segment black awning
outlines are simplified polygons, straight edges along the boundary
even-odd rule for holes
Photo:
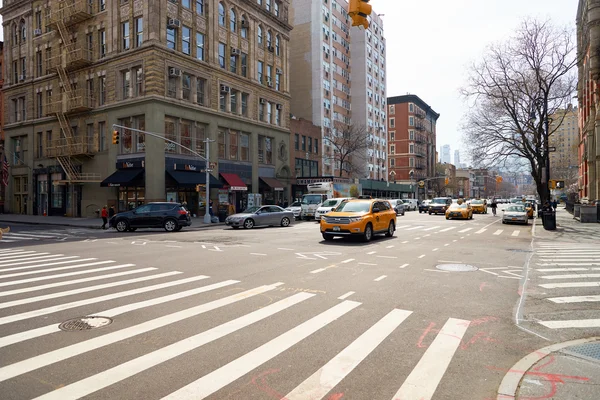
[[[110,187],[133,186],[144,186],[143,176],[144,174],[144,168],[129,168],[127,169],[122,169],[118,170],[101,182],[101,187]]]
[[[171,178],[181,187],[194,187],[199,184],[206,184],[206,173],[191,172],[187,171],[170,170],[166,171],[167,177]],[[209,174],[209,180],[210,186],[214,188],[218,188],[222,187],[222,183],[211,174]]]

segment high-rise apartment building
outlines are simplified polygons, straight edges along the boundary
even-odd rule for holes
[[[441,153],[440,160],[441,163],[445,163],[450,164],[451,162],[451,150],[450,145],[443,145],[441,149]]]
[[[15,213],[61,215],[91,215],[105,204],[114,204],[119,211],[150,201],[172,199],[186,202],[194,214],[206,203],[202,192],[196,192],[196,185],[205,183],[203,157],[209,153],[213,171],[211,199],[227,199],[239,209],[245,205],[249,193],[261,193],[265,202],[285,201],[289,193],[290,171],[289,108],[289,35],[292,27],[288,21],[289,0],[197,0],[68,0],[5,0],[0,11],[3,17],[5,45],[6,146],[11,172],[6,210]],[[112,124],[124,125],[118,146],[111,143]],[[150,131],[166,137],[170,142],[134,131],[128,128]],[[206,138],[213,141],[206,147]]]
[[[436,124],[440,114],[436,113],[431,107],[416,95],[403,95],[405,96],[388,97],[387,102],[387,117],[389,152],[388,151],[390,181],[399,181],[408,183],[435,176],[436,156]]]
[[[460,152],[459,150],[455,150],[454,155],[454,165],[458,168],[462,167],[461,166],[460,157]]]
[[[564,180],[567,185],[576,183],[578,178],[578,157],[579,139],[578,116],[578,111],[577,107],[570,107],[566,110],[561,110],[551,117],[552,121],[550,128],[551,134],[549,138],[549,145],[555,148],[555,151],[550,153],[550,178],[557,180]],[[561,122],[560,126],[556,127],[559,122]]]
[[[388,180],[387,163],[386,83],[386,43],[383,27],[383,20],[373,11],[369,19],[369,29],[351,29],[351,75],[352,123],[366,128],[369,139],[369,147],[367,151],[365,175],[376,180]]]
[[[291,33],[290,46],[290,74],[291,112],[298,117],[311,121],[322,129],[322,138],[331,135],[336,123],[348,125],[351,121],[350,34],[351,24],[347,11],[348,3],[344,0],[291,0],[290,20],[294,28]],[[333,148],[327,144],[327,140],[321,140],[321,154],[323,158],[322,171],[324,175],[338,175],[339,167],[333,160]]]

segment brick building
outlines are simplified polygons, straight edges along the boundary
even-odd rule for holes
[[[4,150],[5,141],[4,140],[4,93],[3,89],[4,81],[3,51],[4,43],[0,41],[0,163],[2,163],[6,154]],[[6,188],[3,183],[1,179],[3,175],[0,172],[0,213],[4,210]]]
[[[104,204],[115,204],[120,211],[145,202],[173,199],[186,202],[194,213],[205,200],[195,190],[196,184],[204,184],[204,161],[194,153],[205,155],[209,149],[213,167],[211,199],[232,201],[238,209],[245,205],[248,193],[260,193],[267,202],[283,201],[288,195],[291,180],[289,126],[289,45],[288,0],[263,2],[229,1],[151,0],[92,1],[84,0],[4,0],[2,9],[5,43],[4,57],[6,76],[5,132],[11,172],[6,211],[29,214],[72,215],[91,215]],[[127,129],[122,130],[120,144],[111,145],[112,124],[155,132],[191,150]],[[215,141],[205,148],[205,138]]]
[[[321,166],[321,127],[315,125],[310,121],[292,116],[290,123],[291,140],[293,144],[290,148],[290,159],[294,166],[292,185],[292,198],[300,198],[306,191],[306,185],[302,182],[308,178],[313,178],[321,176],[322,171]]]

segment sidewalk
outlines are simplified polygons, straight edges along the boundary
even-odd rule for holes
[[[557,229],[553,231],[548,231],[543,228],[541,217],[534,220],[535,227],[533,231],[535,239],[552,240],[568,240],[577,242],[582,241],[591,241],[600,242],[600,223],[581,223],[577,220],[560,204],[556,211],[556,217]]]
[[[20,214],[0,214],[0,224],[19,224],[42,225],[85,228],[94,229],[100,229],[102,224],[101,218],[77,218],[53,216],[19,215]],[[200,229],[208,229],[226,226],[224,223],[205,224],[202,217],[198,218],[192,218],[192,225],[189,229],[195,230]]]
[[[550,399],[559,400],[586,399],[600,399],[600,336],[587,339],[583,339],[551,345],[530,354],[523,358],[508,371],[499,387],[497,400],[512,400]]]

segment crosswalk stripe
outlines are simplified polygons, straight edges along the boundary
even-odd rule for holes
[[[494,231],[494,235],[500,235],[503,231],[504,230],[500,229],[495,232]]]
[[[0,292],[0,297],[37,291],[58,287],[93,281],[135,274],[138,273],[155,270],[158,268],[152,267],[138,269],[104,275],[95,276],[86,278],[82,278],[73,280],[54,283],[12,290],[8,291]]]
[[[416,226],[412,227],[405,230],[408,231],[419,229],[423,227],[424,226]]]
[[[0,283],[0,287],[10,286],[28,283],[54,279],[65,277],[92,273],[106,271],[115,269],[124,268],[135,266],[135,264],[121,264],[123,265],[118,265],[99,268],[89,270],[77,271],[66,273],[52,275],[48,275],[40,277],[30,278],[20,280],[5,282]],[[95,265],[104,264],[108,262],[96,262],[80,265],[79,267]]]
[[[481,229],[475,232],[475,234],[480,234],[485,232],[486,231],[488,230],[484,228]]]
[[[600,266],[600,262],[580,262],[576,263],[562,262],[557,262],[551,263],[545,262],[547,263],[537,263],[537,265],[542,266]]]
[[[3,234],[3,238],[6,235],[9,239],[24,240],[39,240],[39,238],[37,239],[32,237],[19,235],[20,234]]]
[[[460,230],[459,233],[465,233],[473,229],[474,228],[465,228],[467,229]]]
[[[23,266],[11,268],[0,268],[0,273],[12,271],[28,269],[37,268],[41,267],[46,266],[58,265],[68,263],[79,262],[89,260],[96,260],[96,258],[80,259],[79,256],[67,256],[63,257],[59,257],[52,259],[39,260],[21,263],[15,263],[18,265],[29,263],[36,263],[43,262],[44,264],[31,265],[27,266]],[[70,260],[72,261],[54,262],[55,261],[59,261],[61,260]],[[52,261],[52,264],[47,262]]]
[[[2,238],[0,238],[0,243],[13,243],[18,241],[16,240],[9,240]]]
[[[440,227],[441,226],[435,226],[428,228],[422,230],[427,231],[428,231],[436,229]]]
[[[590,269],[588,268],[544,268],[540,269],[536,269],[537,271],[542,272],[567,272],[586,271]],[[592,268],[592,270],[600,270],[600,268]]]
[[[539,323],[551,329],[572,328],[600,328],[600,319],[584,319],[582,320],[569,320],[547,321],[539,321]]]
[[[35,234],[28,232],[10,232],[2,235],[11,236],[22,236],[36,238],[54,238],[58,236],[56,235]],[[64,237],[64,234],[59,235]]]
[[[62,254],[57,254],[55,255],[45,256],[30,258],[32,259],[27,259],[28,261],[19,260],[18,262],[14,262],[4,265],[0,265],[0,273],[7,271],[16,270],[16,268],[4,268],[11,266],[29,264],[42,262],[43,263],[51,261],[67,259],[71,258],[80,258],[77,256],[65,256]],[[24,267],[27,268],[29,267]]]
[[[284,397],[287,400],[303,400],[307,399],[316,400],[321,399],[351,372],[384,340],[413,312],[398,309],[394,309],[375,324],[321,368],[303,382]]]
[[[15,254],[20,253],[24,251],[23,249],[2,249],[4,250],[0,250],[0,255],[2,255]]]
[[[275,289],[284,283],[276,283],[271,285],[266,285],[259,287],[204,304],[163,316],[149,321],[77,343],[9,365],[0,368],[0,382],[4,381],[23,374],[84,353],[124,340],[168,325],[182,320],[202,314]],[[295,295],[283,300],[294,298],[311,297],[315,294],[298,293],[299,297]],[[278,302],[265,307],[256,312],[268,310]],[[67,397],[58,397],[62,400]],[[48,395],[58,392],[54,391]]]
[[[406,228],[412,225],[403,225],[401,226],[397,226],[396,229],[401,229]]]
[[[51,268],[43,269],[39,270],[22,272],[0,275],[0,279],[12,278],[13,277],[23,276],[36,274],[50,272],[54,272],[69,269],[79,268],[87,266],[90,266],[90,263],[86,264],[72,265],[67,266]],[[102,264],[115,263],[111,259],[106,261],[99,261],[91,265],[98,265]],[[0,286],[2,285],[0,282]]]
[[[449,364],[455,352],[461,343],[463,337],[471,321],[450,318],[444,325],[432,343],[428,348],[418,363],[409,375],[393,398],[394,399],[417,399],[424,400],[431,399]]]
[[[439,231],[440,232],[446,232],[457,228],[455,227],[448,227],[450,228],[446,228]]]
[[[199,400],[207,397],[283,352],[360,305],[361,303],[346,300],[288,331],[250,352],[163,398],[168,400],[191,399]]]
[[[519,230],[515,230],[511,235],[513,237],[518,237],[520,233],[520,231]]]
[[[600,287],[600,282],[566,282],[564,283],[543,284],[539,284],[540,287],[548,289],[563,288],[589,287]]]
[[[159,278],[164,276],[164,274],[157,274],[148,276],[103,284],[81,288],[71,290],[67,291],[54,293],[21,299],[3,303],[0,303],[0,309],[12,307],[36,302],[51,299],[98,290],[115,287],[126,285],[133,283],[142,282]],[[143,268],[145,269],[133,270],[139,272],[145,272],[157,269],[155,268]],[[133,273],[132,271],[128,271],[125,273]],[[206,275],[205,279],[209,277]]]
[[[571,303],[592,302],[596,302],[600,301],[600,295],[590,295],[586,296],[566,296],[560,297],[548,298],[546,299],[555,303]]]
[[[573,279],[594,278],[600,278],[600,274],[567,274],[563,275],[553,275],[541,276],[542,279]]]
[[[239,283],[237,280],[228,280],[213,284],[192,289],[151,299],[116,307],[111,309],[95,313],[93,315],[100,315],[108,317],[113,317],[133,311],[164,303],[184,298],[203,293]],[[46,326],[3,337],[0,338],[0,348],[10,345],[53,333],[60,332],[59,325],[55,323]]]
[[[11,262],[12,260],[36,256],[46,255],[51,254],[46,252],[40,253],[39,253],[32,251],[25,251],[27,252],[22,252],[17,254],[2,256],[0,254],[0,264],[4,263],[5,262]],[[31,254],[31,253],[35,253],[36,254]]]

